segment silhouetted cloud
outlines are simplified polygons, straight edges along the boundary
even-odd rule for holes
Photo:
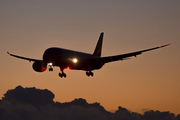
[[[152,111],[154,110],[146,111],[143,115],[133,112],[131,112],[125,108],[120,107],[119,105],[118,110],[113,113],[106,111],[103,106],[102,106],[98,103],[94,103],[90,104],[84,99],[81,98],[73,100],[74,101],[62,103],[53,101],[54,95],[52,92],[46,89],[44,90],[37,89],[33,87],[34,88],[24,88],[20,86],[19,86],[14,89],[10,90],[9,90],[5,93],[3,98],[0,101],[0,120],[180,120],[180,114],[176,116],[172,113],[168,112]]]
[[[21,103],[25,104],[27,103],[32,105],[36,107],[38,107],[46,105],[50,103],[53,103],[54,94],[50,91],[46,89],[44,90],[36,89],[35,87],[31,88],[24,88],[21,86],[17,86],[16,88],[12,90],[8,90],[6,94],[5,92],[3,99],[2,97],[2,100],[6,100],[8,101]]]
[[[176,117],[177,120],[180,120],[180,115],[179,113]]]
[[[161,112],[157,110],[158,111],[149,110],[151,111],[146,111],[143,115],[143,119],[141,120],[152,120],[150,119],[159,120],[174,120],[175,119],[175,115],[173,113],[167,112]]]
[[[126,108],[121,108],[123,107],[119,106],[117,111],[112,115],[112,120],[140,120],[142,116],[142,115],[137,113],[128,111]]]

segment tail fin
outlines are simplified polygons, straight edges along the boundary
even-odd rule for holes
[[[100,35],[99,39],[94,52],[93,55],[98,56],[100,57],[101,55],[102,45],[103,41],[103,37],[104,33],[102,32]]]

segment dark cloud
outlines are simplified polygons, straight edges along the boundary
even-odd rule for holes
[[[154,110],[145,111],[143,115],[133,112],[131,112],[125,108],[123,108],[119,106],[117,111],[113,113],[106,111],[103,106],[102,106],[98,103],[94,103],[90,104],[84,99],[81,98],[73,100],[74,101],[64,103],[56,102],[53,101],[54,95],[52,92],[46,89],[44,90],[37,89],[33,87],[34,88],[24,88],[20,86],[19,86],[14,89],[10,90],[8,90],[4,95],[4,96],[0,102],[0,120],[180,120],[180,114],[176,116],[172,113],[168,112],[152,111]]]
[[[175,120],[175,115],[173,113],[167,112],[161,112],[157,110],[158,111],[149,110],[151,111],[146,111],[143,115],[142,120],[153,120],[151,119],[158,120]]]
[[[179,113],[176,117],[177,120],[180,120],[180,115]]]
[[[6,100],[8,101],[21,103],[26,104],[26,103],[29,104],[34,105],[32,106],[38,107],[46,105],[50,103],[53,103],[54,94],[50,91],[46,89],[44,90],[36,89],[35,87],[31,88],[24,88],[21,86],[17,86],[15,89],[11,90],[9,90],[5,93],[3,98],[2,99],[2,100]]]
[[[117,111],[112,115],[112,120],[141,120],[142,116],[142,115],[137,113],[128,111],[126,108],[121,108],[123,107],[119,106]]]

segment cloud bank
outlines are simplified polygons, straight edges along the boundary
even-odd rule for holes
[[[176,116],[172,113],[168,112],[164,112],[156,111],[151,110],[147,111],[142,115],[135,112],[131,112],[125,108],[120,107],[119,105],[118,110],[113,113],[106,111],[103,106],[100,105],[100,103],[87,103],[87,101],[86,100],[81,98],[73,100],[74,101],[62,103],[53,101],[55,95],[50,91],[46,89],[44,90],[34,88],[36,87],[30,88],[24,88],[21,86],[17,86],[15,89],[9,90],[5,93],[3,98],[0,101],[0,120],[180,120],[180,114]]]

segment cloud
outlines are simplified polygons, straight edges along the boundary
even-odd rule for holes
[[[140,120],[142,117],[142,115],[137,113],[128,111],[126,108],[121,108],[123,107],[119,106],[117,111],[112,115],[112,120]]]
[[[54,94],[50,91],[46,89],[44,90],[36,89],[35,87],[31,88],[24,88],[21,86],[17,86],[15,89],[11,90],[9,90],[5,93],[3,98],[1,99],[4,100],[10,101],[12,102],[16,102],[20,103],[25,104],[27,103],[32,105],[36,107],[38,107],[46,105],[50,103],[53,103]]]
[[[158,111],[149,110],[151,111],[146,111],[143,115],[142,120],[152,120],[150,119],[159,120],[175,120],[175,115],[173,113],[167,112],[161,112],[157,110]]]
[[[152,111],[154,110],[145,111],[143,115],[133,112],[131,112],[125,108],[120,107],[119,105],[118,110],[113,113],[106,111],[103,106],[100,105],[100,103],[89,103],[84,99],[81,98],[77,99],[72,100],[74,101],[62,103],[53,101],[54,95],[52,92],[46,89],[44,90],[34,88],[36,87],[30,88],[24,88],[21,86],[17,86],[15,89],[9,90],[4,94],[4,96],[0,102],[0,120],[180,120],[180,114],[176,116],[172,113],[168,112]]]

